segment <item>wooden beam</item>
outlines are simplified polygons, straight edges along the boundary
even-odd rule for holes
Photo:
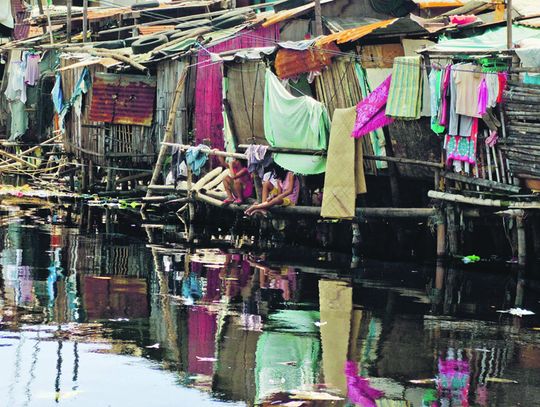
[[[495,207],[508,207],[510,204],[510,202],[501,200],[487,199],[468,197],[462,195],[436,191],[430,190],[428,193],[428,197],[434,199],[442,200],[450,202],[461,203],[480,206]]]
[[[441,176],[448,179],[469,184],[482,187],[504,192],[515,193],[519,193],[521,189],[519,186],[511,185],[479,178],[475,178],[466,176],[452,172],[441,171]]]
[[[437,208],[356,208],[356,216],[359,218],[398,218],[421,219],[428,218],[437,214]],[[270,214],[282,215],[320,217],[321,207],[298,206],[280,207],[274,207],[269,210]],[[224,207],[231,210],[240,211],[245,211],[250,205],[224,205],[222,200],[216,197],[216,195],[209,193],[202,193],[199,191],[193,196],[198,200],[219,207]]]

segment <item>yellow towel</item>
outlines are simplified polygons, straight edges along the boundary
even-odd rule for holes
[[[367,192],[364,174],[362,145],[361,140],[351,137],[352,130],[356,119],[356,108],[335,109],[331,127],[326,169],[321,216],[329,218],[338,218],[349,219],[355,216],[355,207],[356,195]]]

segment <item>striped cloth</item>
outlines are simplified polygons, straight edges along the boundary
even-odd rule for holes
[[[422,108],[422,100],[423,78],[421,66],[421,56],[411,56],[409,57],[395,57],[392,76],[385,113],[388,116],[404,120],[414,120],[419,119]]]

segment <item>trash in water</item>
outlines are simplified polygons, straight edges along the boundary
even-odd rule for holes
[[[500,378],[494,377],[489,377],[485,380],[488,382],[498,383],[505,384],[518,384],[518,381],[513,380],[509,379]]]
[[[328,322],[314,322],[315,325],[319,327],[322,326],[326,325]]]
[[[482,259],[478,256],[473,254],[473,255],[464,256],[461,261],[465,264],[475,263],[480,261]]]
[[[155,343],[157,344],[146,346],[146,348],[151,349],[159,349],[160,347],[159,343]]]
[[[508,310],[497,310],[498,313],[508,313],[512,315],[520,317],[532,315],[535,315],[535,313],[529,310],[524,309],[520,308],[512,308]]]

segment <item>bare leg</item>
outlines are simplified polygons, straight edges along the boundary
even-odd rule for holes
[[[273,188],[273,184],[271,182],[267,181],[263,183],[262,194],[262,202],[266,202],[270,193],[271,192]]]
[[[238,199],[242,201],[243,201],[243,190],[244,186],[242,182],[240,180],[236,179],[234,182],[233,189],[234,187],[234,196]]]
[[[274,198],[267,202],[263,202],[252,206],[245,211],[246,215],[252,215],[255,211],[259,211],[268,209],[274,206],[278,206],[282,205],[284,201],[283,198]]]
[[[227,195],[227,199],[231,201],[235,199],[234,198],[232,192],[233,179],[228,175],[224,177],[223,182],[224,188]]]

